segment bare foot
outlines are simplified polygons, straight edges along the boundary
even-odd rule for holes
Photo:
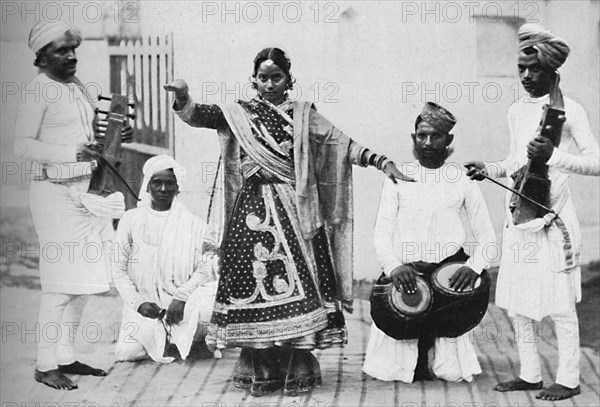
[[[67,374],[92,375],[93,376],[105,376],[108,374],[104,370],[100,369],[94,368],[86,364],[76,361],[68,365],[59,365],[58,370],[60,373]]]
[[[74,383],[68,378],[58,371],[58,369],[54,369],[44,372],[42,372],[36,369],[34,374],[34,378],[36,381],[44,384],[55,389],[64,390],[72,390],[78,388],[77,384]]]
[[[581,393],[580,386],[573,388],[569,388],[556,383],[555,383],[547,388],[543,389],[540,393],[536,395],[536,399],[548,400],[552,400],[554,401],[559,400],[563,400],[572,397]]]
[[[517,391],[538,390],[542,389],[543,385],[542,381],[535,383],[531,383],[521,379],[522,378],[517,378],[510,381],[498,383],[494,388],[494,390],[501,392]]]

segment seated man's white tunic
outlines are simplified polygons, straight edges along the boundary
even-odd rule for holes
[[[445,164],[437,169],[428,169],[415,162],[403,164],[400,169],[403,173],[414,178],[417,182],[393,184],[388,178],[384,184],[375,229],[375,246],[378,259],[387,275],[400,265],[417,261],[437,263],[454,254],[463,246],[470,257],[466,264],[479,274],[489,266],[488,259],[498,257],[495,236],[485,201],[478,186],[467,177],[458,164]],[[380,380],[398,380],[408,383],[412,383],[418,356],[418,340],[396,340],[386,335],[373,324],[363,367],[364,372]],[[449,381],[472,380],[474,375],[482,372],[468,333],[458,338],[435,338],[432,372],[439,378]],[[475,242],[467,242],[467,232],[461,218],[463,209],[466,213]]]
[[[175,359],[163,356],[168,333],[184,360],[188,355],[200,321],[208,322],[212,312],[216,290],[216,275],[213,269],[213,257],[209,242],[205,239],[206,225],[200,218],[187,210],[175,199],[170,211],[156,211],[147,206],[130,210],[121,219],[117,233],[119,256],[112,269],[114,282],[124,302],[122,324],[116,351],[118,360],[135,360],[148,355],[157,362],[168,363]],[[143,302],[154,303],[166,310],[174,299],[185,301],[184,318],[179,324],[168,326],[162,320],[145,318],[136,311]]]

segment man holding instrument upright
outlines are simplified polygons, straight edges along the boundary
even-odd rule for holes
[[[530,198],[551,210],[543,210],[533,219],[526,221],[519,219],[523,212],[520,204],[530,205],[530,201],[511,192],[506,197],[506,222],[503,234],[503,249],[496,291],[496,305],[506,309],[512,318],[521,365],[520,377],[496,385],[497,392],[543,389],[540,361],[537,349],[537,321],[548,315],[553,319],[558,340],[559,364],[555,383],[541,391],[535,398],[546,400],[562,400],[579,394],[579,330],[575,304],[581,299],[580,252],[581,239],[579,225],[568,187],[569,174],[600,175],[599,147],[591,132],[589,121],[583,108],[573,100],[562,96],[558,87],[558,69],[566,60],[570,50],[565,42],[537,24],[525,24],[519,30],[519,44],[518,65],[520,79],[528,94],[511,105],[508,112],[510,135],[510,152],[503,161],[486,163],[480,162],[466,162],[467,175],[476,180],[491,179],[507,176],[512,187],[519,189],[521,167],[528,169],[540,163],[547,165],[546,188],[535,188],[534,194],[527,194],[527,188],[520,189]],[[553,108],[565,113],[556,120],[540,126],[541,114]],[[542,134],[550,134],[562,126],[554,143]],[[572,146],[576,146],[581,154],[568,153]],[[525,177],[521,184],[526,185],[528,181]]]
[[[87,295],[100,293],[109,290],[109,275],[103,244],[114,233],[111,220],[120,217],[126,210],[122,193],[114,193],[106,197],[87,193],[92,175],[92,160],[100,157],[100,147],[94,140],[94,109],[84,86],[75,75],[77,62],[75,52],[82,39],[80,33],[65,23],[41,21],[32,28],[29,38],[29,46],[36,55],[34,63],[40,70],[40,74],[27,85],[27,89],[36,90],[35,94],[29,93],[19,108],[16,125],[14,149],[15,155],[33,161],[36,174],[31,183],[29,202],[34,225],[39,238],[41,253],[39,261],[42,293],[38,319],[40,333],[37,348],[37,360],[34,380],[56,389],[73,390],[78,385],[64,374],[104,376],[106,372],[77,361],[74,354],[73,342]],[[131,128],[125,127],[125,140],[130,136]]]

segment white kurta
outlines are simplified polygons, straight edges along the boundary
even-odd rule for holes
[[[184,318],[180,323],[169,328],[173,343],[178,347],[181,356],[185,359],[189,352],[199,321],[210,321],[216,290],[216,281],[211,253],[204,250],[204,222],[174,202],[172,210],[162,212],[156,211],[147,206],[127,211],[120,221],[117,236],[119,256],[112,269],[114,283],[124,301],[121,335],[116,348],[118,360],[133,360],[147,353],[155,361],[167,363],[174,359],[163,357],[167,332],[161,321],[143,317],[136,311],[143,302],[153,302],[163,309],[168,308],[173,299],[185,301]]]
[[[111,218],[119,218],[125,210],[124,198],[120,192],[105,198],[87,193],[91,172],[91,162],[76,162],[77,144],[93,140],[93,107],[76,84],[55,82],[44,74],[40,74],[26,86],[31,93],[26,94],[17,114],[14,149],[15,155],[33,161],[33,173],[48,180],[32,180],[30,188],[30,206],[35,228],[40,242],[40,267],[42,291],[77,295],[103,292],[109,289],[108,253],[111,249],[108,243],[113,237]]]
[[[539,321],[546,315],[573,312],[576,303],[581,299],[581,291],[579,262],[581,249],[581,233],[570,191],[568,187],[569,174],[600,175],[599,147],[591,132],[589,121],[583,108],[575,101],[565,97],[565,113],[567,119],[563,127],[561,144],[554,151],[548,162],[551,185],[550,203],[564,223],[569,233],[573,250],[574,267],[566,267],[563,236],[555,224],[536,232],[512,225],[512,215],[508,209],[511,193],[506,193],[505,208],[507,218],[503,232],[502,254],[496,292],[496,304],[508,310],[510,315],[520,314]],[[507,110],[510,134],[510,150],[507,158],[499,162],[487,163],[486,168],[491,177],[509,176],[509,184],[513,185],[511,175],[527,162],[526,148],[535,135],[542,113],[543,106],[548,103],[549,96],[536,99],[522,97]],[[579,150],[579,154],[573,154],[572,150]]]
[[[385,273],[389,275],[395,268],[403,264],[416,261],[438,262],[454,254],[462,247],[473,253],[467,264],[478,273],[489,266],[488,259],[496,257],[495,235],[485,201],[477,184],[468,179],[459,164],[447,164],[435,170],[424,168],[417,161],[403,165],[399,170],[418,181],[414,183],[401,182],[395,185],[387,178],[383,188],[375,229],[375,246],[378,259]],[[381,380],[400,380],[408,383],[412,382],[418,354],[417,340],[396,340],[387,336],[373,325],[363,368],[366,373]],[[467,333],[459,338],[437,338],[434,347],[433,371],[436,376],[448,381],[471,380],[473,376],[482,372]],[[465,212],[476,242],[467,242],[467,233],[461,218],[461,211]]]

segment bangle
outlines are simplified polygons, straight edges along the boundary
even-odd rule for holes
[[[375,161],[375,165],[377,169],[382,170],[382,163],[387,160],[387,157],[383,155],[379,155]]]
[[[374,165],[374,161],[377,156],[377,154],[375,153],[371,153],[371,155],[369,157],[367,164],[367,166],[372,166]]]
[[[381,167],[377,169],[380,169],[382,171],[384,170],[387,164],[394,164],[393,161],[392,161],[387,158],[385,158],[381,164]]]

